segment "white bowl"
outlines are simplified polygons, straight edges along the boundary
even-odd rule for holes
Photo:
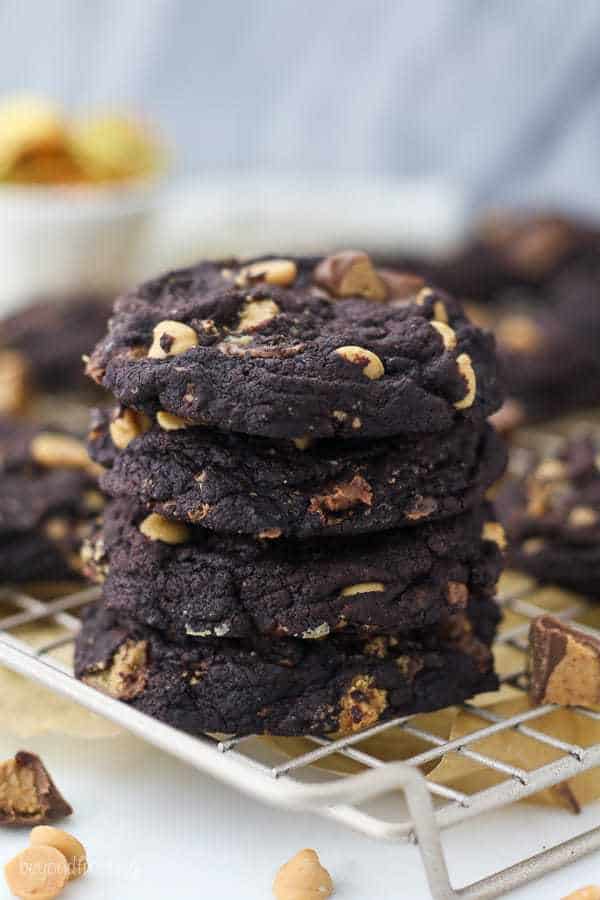
[[[24,305],[39,295],[68,293],[83,289],[114,291],[120,289],[129,282],[134,258],[140,241],[153,213],[157,192],[154,185],[76,188],[14,186],[1,186],[0,194],[0,311],[4,313]]]

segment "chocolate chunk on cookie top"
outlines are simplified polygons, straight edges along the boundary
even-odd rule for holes
[[[107,337],[98,345],[89,362],[88,373],[127,406],[150,415],[160,413],[195,424],[275,438],[348,437],[352,438],[447,431],[461,416],[479,420],[497,410],[502,399],[497,377],[493,338],[471,324],[460,305],[444,294],[424,286],[419,279],[376,270],[366,254],[350,251],[322,259],[265,259],[248,262],[206,263],[165,275],[118,299]]]
[[[530,632],[531,685],[530,689],[532,701],[536,704],[551,703],[589,707],[600,706],[600,639],[549,615],[545,615],[536,619],[531,625]]]

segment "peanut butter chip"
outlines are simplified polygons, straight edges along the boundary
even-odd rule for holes
[[[361,366],[363,374],[371,380],[376,380],[382,377],[385,371],[381,359],[371,351],[360,347],[351,345],[342,347],[336,349],[335,353],[342,357],[343,359],[352,364]]]
[[[279,314],[280,310],[279,306],[273,301],[269,299],[247,301],[240,314],[237,331],[241,332],[256,328],[264,324],[274,318]]]
[[[568,516],[568,524],[575,528],[579,528],[590,527],[598,523],[598,515],[593,508],[584,506],[575,506],[570,512]]]
[[[122,450],[126,448],[132,440],[147,431],[151,426],[150,420],[145,414],[129,409],[125,409],[110,423],[109,430],[112,441],[117,448]]]
[[[471,359],[468,354],[463,353],[458,356],[456,361],[459,372],[465,380],[467,385],[467,392],[463,399],[454,403],[454,407],[459,410],[465,409],[471,407],[475,399],[476,393],[476,378]]]
[[[432,289],[428,287],[424,287],[417,295],[416,300],[417,305],[423,306],[427,300],[435,295],[435,293]]]
[[[487,540],[496,543],[501,550],[505,550],[507,547],[507,540],[503,526],[497,522],[489,521],[484,523],[482,534],[483,540]]]
[[[448,323],[448,316],[446,308],[442,301],[436,301],[433,305],[434,318],[439,322]]]
[[[331,896],[334,889],[332,880],[328,872],[320,863],[317,853],[311,849],[303,849],[279,869],[273,882],[273,894],[277,900],[322,900]]]
[[[186,428],[187,426],[186,420],[168,412],[164,411],[159,411],[156,415],[157,422],[162,429],[168,431],[180,430]]]
[[[495,332],[498,342],[514,352],[521,353],[535,352],[543,343],[543,335],[538,325],[528,316],[515,314],[502,318],[495,327]]]
[[[600,886],[595,886],[591,885],[579,889],[562,898],[562,900],[600,900]]]
[[[27,405],[28,399],[28,376],[29,368],[26,360],[19,352],[8,350],[0,351],[0,413],[10,415],[22,412]]]
[[[5,867],[5,878],[12,893],[23,900],[51,900],[61,893],[69,877],[69,868],[67,860],[63,854],[55,848],[50,846],[33,846],[25,849],[15,856]]]
[[[344,588],[341,592],[341,596],[346,597],[350,597],[359,594],[378,592],[385,592],[385,585],[380,582],[365,582],[351,585]]]
[[[198,345],[198,336],[193,328],[180,322],[169,320],[165,320],[158,323],[153,330],[153,342],[147,354],[149,358],[161,359],[171,356],[179,355]]]
[[[257,262],[249,265],[242,268],[236,280],[238,286],[245,287],[249,281],[258,280],[265,281],[266,283],[284,287],[290,286],[295,280],[297,276],[297,266],[292,260],[286,259],[270,259]]]
[[[59,851],[66,858],[69,869],[69,880],[73,880],[85,874],[87,870],[87,861],[85,848],[74,836],[60,829],[49,826],[37,826],[30,832],[30,845],[52,847]]]
[[[156,513],[152,513],[145,518],[139,525],[140,532],[146,537],[154,541],[161,541],[165,543],[174,545],[185,543],[189,538],[190,534],[188,528],[182,523],[171,521]]]
[[[324,258],[314,271],[315,282],[337,297],[354,297],[361,296],[374,301],[385,301],[387,294],[386,285],[373,266],[372,262],[365,252],[349,250]]]
[[[430,323],[433,328],[438,332],[442,339],[445,349],[450,350],[455,349],[457,342],[456,335],[453,329],[443,322],[432,320]]]
[[[84,444],[75,438],[57,433],[41,432],[31,441],[30,450],[33,460],[40,465],[50,468],[66,468],[87,469],[94,468]]]

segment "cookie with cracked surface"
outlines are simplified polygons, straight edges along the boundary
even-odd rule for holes
[[[480,502],[488,488],[502,475],[506,458],[504,444],[489,425],[478,431],[468,422],[458,422],[451,431],[438,436],[424,434],[410,439],[399,437],[359,442],[327,440],[297,444],[216,431],[160,417],[149,430],[142,430],[132,412],[115,410],[111,416],[107,411],[97,412],[90,436],[90,454],[108,468],[101,480],[102,489],[112,497],[129,499],[166,517],[226,533],[301,537],[363,533],[422,523],[456,515]]]
[[[102,582],[108,607],[177,637],[188,635],[243,637],[254,632],[278,638],[288,636],[314,640],[333,632],[373,634],[399,632],[436,623],[445,612],[461,612],[472,598],[493,595],[502,560],[497,544],[482,537],[485,513],[478,509],[451,520],[377,534],[347,538],[304,540],[262,540],[218,534],[140,511],[125,501],[112,501],[105,510],[103,526],[84,548],[87,574]]]
[[[409,295],[395,287],[388,273],[377,273],[366,255],[352,251],[325,258],[200,264],[153,280],[117,301],[107,337],[97,346],[88,365],[88,373],[116,396],[121,403],[150,415],[162,411],[196,424],[273,438],[337,437],[348,438],[446,432],[461,418],[479,422],[498,408],[502,398],[496,370],[493,338],[470,323],[459,304],[443,293],[426,288]]]
[[[390,718],[442,708],[498,686],[487,641],[479,637],[480,621],[498,618],[495,604],[491,600],[479,606],[479,618],[472,621],[465,615],[404,637],[389,636],[358,641],[334,636],[322,642],[293,640],[190,640],[174,643],[159,632],[127,620],[100,605],[88,610],[77,642],[75,668],[78,678],[150,715],[191,733],[216,732],[231,734],[272,733],[282,735],[351,734]]]
[[[96,485],[97,467],[90,459],[83,443],[66,433],[43,430],[40,426],[0,417],[0,581],[16,582],[44,579],[57,580],[80,574],[81,566],[78,549],[88,531],[88,526],[103,506],[103,499]]]
[[[499,493],[495,501],[498,514],[505,527],[509,544],[509,563],[546,583],[553,583],[594,596],[600,596],[600,445],[593,435],[580,435],[567,441],[552,455],[532,454],[520,476],[509,479]]]
[[[28,374],[34,388],[41,391],[89,389],[91,383],[84,377],[82,356],[89,353],[105,332],[111,306],[108,296],[85,294],[64,298],[46,298],[27,307],[0,321],[0,364],[3,353],[17,355]]]

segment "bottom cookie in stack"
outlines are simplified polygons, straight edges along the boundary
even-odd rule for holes
[[[168,723],[193,732],[301,734],[349,734],[389,718],[441,708],[497,686],[490,647],[500,615],[493,595],[502,560],[486,508],[479,508],[454,519],[371,535],[315,541],[272,541],[213,534],[204,529],[171,522],[125,501],[112,501],[106,509],[103,527],[84,550],[88,572],[104,583],[102,604],[87,615],[77,646],[76,673],[84,681]]]
[[[171,725],[195,733],[306,735],[351,734],[390,718],[442,708],[498,686],[489,643],[499,617],[494,600],[472,601],[467,612],[446,617],[435,627],[400,635],[355,639],[337,636],[320,641],[263,638],[170,640],[154,629],[129,621],[100,605],[88,611],[77,644],[75,667],[77,678]]]

